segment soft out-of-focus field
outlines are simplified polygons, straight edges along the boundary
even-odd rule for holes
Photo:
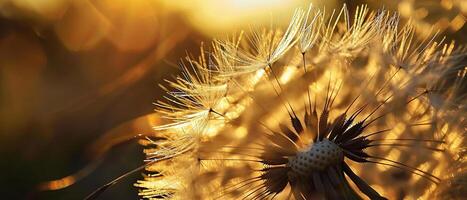
[[[150,131],[151,123],[158,122],[146,115],[153,113],[153,102],[162,97],[164,91],[157,86],[178,72],[177,65],[181,57],[185,57],[187,52],[197,52],[201,43],[208,44],[212,37],[220,37],[257,25],[269,26],[271,20],[280,24],[286,23],[294,7],[307,4],[300,1],[263,0],[254,2],[245,0],[170,1],[166,0],[84,0],[80,1],[64,0],[2,0],[0,5],[0,184],[2,199],[81,199],[95,189],[122,174],[141,165],[145,156],[133,136]],[[403,20],[412,17],[419,36],[438,29],[450,39],[465,45],[467,4],[461,0],[423,1],[408,0],[398,1],[359,1],[347,2],[350,9],[365,2],[374,9],[384,7],[390,10],[399,11]],[[102,199],[137,199],[137,189],[131,185],[142,175],[136,172],[102,195]],[[83,169],[84,173],[46,186],[43,182],[65,177]],[[316,4],[331,9],[345,1],[333,0],[326,5]],[[74,182],[81,175],[83,179],[68,187],[64,187]],[[39,189],[52,189],[56,191],[39,191]]]

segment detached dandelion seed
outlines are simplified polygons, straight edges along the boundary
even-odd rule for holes
[[[141,142],[147,146],[148,163],[162,155],[171,158],[151,163],[146,169],[149,174],[135,185],[141,188],[140,196],[149,199],[383,199],[428,197],[434,192],[433,187],[451,177],[442,173],[459,160],[455,158],[462,152],[465,131],[459,121],[465,122],[465,102],[448,94],[458,94],[465,83],[465,74],[460,71],[465,54],[465,49],[454,49],[452,44],[437,41],[435,36],[420,41],[414,37],[411,24],[399,29],[398,24],[399,17],[387,11],[372,12],[365,6],[357,8],[352,19],[345,5],[338,13],[333,12],[330,17],[324,12],[310,6],[309,10],[297,9],[284,33],[279,30],[265,30],[244,39],[242,34],[235,40],[215,40],[209,54],[203,52],[198,61],[190,57],[182,67],[183,75],[169,82],[168,101],[157,103],[158,111],[170,122],[156,128],[155,139],[148,138]],[[451,87],[444,84],[447,74],[456,76]]]

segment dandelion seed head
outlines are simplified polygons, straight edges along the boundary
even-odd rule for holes
[[[150,136],[145,141],[148,162],[155,161],[146,168],[149,175],[137,183],[143,198],[190,199],[261,199],[267,198],[288,199],[347,199],[367,197],[373,199],[426,197],[439,191],[433,186],[453,178],[445,172],[459,175],[458,157],[464,145],[465,117],[461,117],[465,108],[461,92],[465,78],[465,68],[459,67],[465,57],[465,50],[431,36],[420,39],[414,35],[412,25],[399,26],[399,17],[387,11],[373,12],[365,6],[357,7],[352,18],[345,6],[340,10],[326,13],[310,6],[308,10],[297,9],[285,31],[262,29],[247,36],[242,35],[224,40],[215,40],[209,54],[203,50],[199,60],[189,56],[182,65],[183,75],[170,82],[166,100],[156,103],[158,112],[167,119],[166,125],[158,126],[154,141]],[[445,77],[454,77],[454,84],[446,84]]]

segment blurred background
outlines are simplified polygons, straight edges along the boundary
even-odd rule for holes
[[[250,24],[269,26],[272,21],[280,26],[286,24],[294,8],[313,2],[316,7],[340,8],[344,2],[351,10],[362,3],[374,9],[384,8],[401,13],[403,20],[412,19],[420,36],[439,29],[449,39],[465,45],[467,32],[466,28],[467,0],[407,0],[395,1],[359,0],[355,1],[333,0],[329,1],[281,0],[130,0],[0,0],[0,183],[1,199],[82,199],[94,190],[128,171],[142,165],[144,156],[135,135],[152,133],[150,127],[158,123],[157,116],[152,115],[154,107],[152,103],[161,98],[165,93],[157,86],[179,72],[177,63],[189,53],[198,55],[200,45],[204,42],[207,47],[212,37],[222,37],[249,28]],[[131,185],[142,175],[138,172],[125,178],[103,194],[100,199],[138,199],[137,189]]]

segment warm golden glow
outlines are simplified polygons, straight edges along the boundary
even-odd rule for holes
[[[191,24],[202,32],[211,35],[222,35],[243,29],[247,29],[251,26],[263,26],[270,27],[272,20],[275,25],[287,23],[294,8],[298,6],[305,6],[308,2],[304,3],[303,1],[295,0],[286,1],[282,0],[201,0],[183,0],[179,1],[165,0],[159,0],[170,8],[183,11]],[[336,5],[336,0],[324,1],[317,1],[313,0],[313,5],[320,7],[326,6],[328,8],[332,8]]]
[[[8,164],[0,169],[8,173],[4,182],[15,189],[6,188],[6,198],[14,199],[33,198],[46,199],[67,190],[36,194],[36,190],[59,190],[75,185],[86,184],[84,177],[93,176],[110,178],[95,167],[101,164],[120,169],[126,167],[103,158],[116,146],[143,145],[145,158],[140,160],[141,151],[133,152],[122,160],[141,166],[131,173],[143,173],[143,179],[135,182],[140,198],[195,199],[279,199],[316,199],[323,195],[330,199],[353,199],[346,195],[378,200],[380,195],[392,199],[454,199],[466,189],[467,166],[465,162],[466,81],[467,75],[465,41],[467,0],[405,0],[361,1],[369,5],[357,6],[356,2],[331,0],[33,0],[0,0],[0,157]],[[11,198],[9,193],[16,193],[27,197]],[[22,185],[16,187],[12,178],[21,180]],[[149,114],[152,101],[157,113]],[[73,174],[61,178],[66,171]]]

